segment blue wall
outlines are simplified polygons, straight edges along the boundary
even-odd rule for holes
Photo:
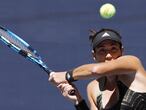
[[[43,58],[52,69],[57,71],[62,70],[68,70],[79,65],[86,63],[91,63],[92,61],[90,50],[90,44],[88,40],[89,29],[99,29],[105,27],[111,28],[115,29],[120,32],[123,37],[125,48],[125,54],[132,54],[138,56],[142,61],[146,68],[146,52],[145,50],[146,46],[145,41],[146,43],[146,10],[145,3],[146,5],[146,0],[80,0],[0,0],[0,25],[4,26],[8,28],[20,36],[32,45],[36,49],[37,49]],[[12,51],[2,43],[0,43],[0,65],[1,69],[0,74],[0,110],[75,110],[72,104],[61,96],[57,89],[48,82],[48,78],[44,71],[43,71],[34,64],[26,60]],[[111,2],[117,7],[117,12],[116,16],[109,20],[105,20],[100,17],[98,12],[99,8],[102,4],[107,2]],[[90,81],[88,80],[86,81],[79,81],[76,83],[86,100],[86,84]]]

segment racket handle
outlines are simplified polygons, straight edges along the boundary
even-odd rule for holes
[[[52,70],[45,68],[43,68],[45,72],[46,72],[49,76],[51,72],[54,72]]]
[[[73,96],[73,94],[74,96],[76,91],[77,90],[74,89],[70,90],[68,94]]]
[[[77,90],[73,89],[69,91],[70,96],[71,95],[75,95],[75,91]],[[49,76],[51,72],[54,72],[52,70],[45,68],[44,69],[48,74]]]

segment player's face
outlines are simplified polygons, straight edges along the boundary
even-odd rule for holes
[[[93,56],[96,61],[99,62],[104,62],[108,61],[113,60],[121,56],[122,54],[122,48],[121,48],[119,43],[111,40],[106,40],[102,42],[95,48],[95,50],[93,52]]]

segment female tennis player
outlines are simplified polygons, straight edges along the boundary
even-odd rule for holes
[[[64,92],[69,91],[74,87],[68,85],[68,84],[73,82],[74,81],[84,79],[95,78],[95,80],[91,81],[87,87],[87,91],[90,109],[93,110],[101,110],[105,109],[112,110],[145,110],[146,108],[146,72],[140,60],[140,59],[135,56],[129,55],[123,55],[123,48],[120,34],[114,30],[110,29],[101,29],[100,31],[96,32],[94,32],[90,37],[90,41],[91,39],[93,49],[92,52],[93,53],[93,57],[96,62],[91,64],[85,64],[75,68],[74,69],[70,71],[58,72],[52,73],[49,78],[49,80]],[[77,110],[88,110],[87,106],[81,97],[79,98],[77,97],[81,95],[77,92],[74,98],[74,102],[79,102],[75,105],[77,106]],[[66,95],[70,100],[72,100],[72,96],[71,99],[69,93],[68,96]],[[62,85],[65,84],[67,85]]]

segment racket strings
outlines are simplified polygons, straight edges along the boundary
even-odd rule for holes
[[[12,36],[11,34],[13,33],[11,33],[8,31],[5,32],[4,30],[0,29],[0,37],[3,42],[9,47],[14,49],[14,50],[18,52],[23,56],[26,57],[29,53],[29,56],[37,58],[41,59],[40,58],[40,57],[34,49],[33,49],[27,44],[23,42],[22,41],[21,39],[21,43],[17,36],[13,34]],[[14,36],[16,37],[13,37]]]
[[[18,36],[12,32],[0,26],[0,40],[6,44],[6,45],[14,50],[22,56],[27,59],[28,59],[37,64],[42,68],[49,74],[51,71],[47,66],[41,59],[41,58],[37,52],[37,51],[32,48],[31,47],[30,45]]]

